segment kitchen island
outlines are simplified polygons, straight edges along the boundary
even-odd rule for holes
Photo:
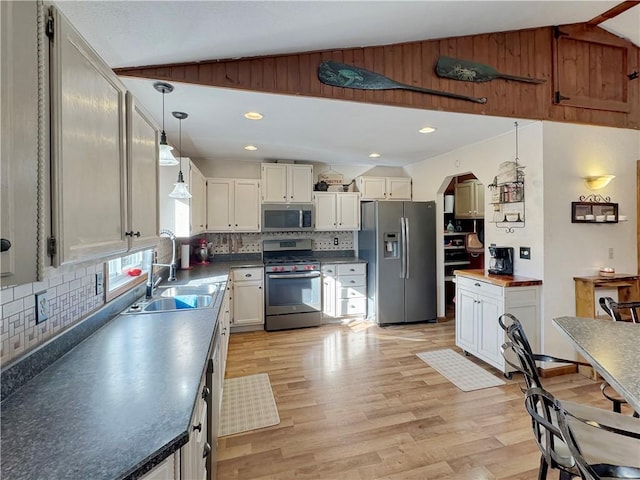
[[[190,423],[200,391],[200,381],[206,369],[221,303],[221,296],[217,296],[210,308],[180,310],[162,313],[120,314],[9,395],[1,404],[1,457],[0,477],[10,479],[129,479],[138,478],[170,456],[189,441]],[[178,272],[178,281],[167,285],[198,285],[222,282],[224,288],[230,268],[259,264],[245,261],[212,264]],[[38,349],[29,356],[39,355]],[[20,364],[9,367],[20,369]]]

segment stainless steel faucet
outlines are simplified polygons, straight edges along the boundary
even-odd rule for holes
[[[149,263],[147,284],[146,285],[146,298],[151,298],[153,295],[153,291],[162,280],[162,277],[158,277],[154,282],[153,273],[153,266],[165,266],[169,267],[169,276],[167,280],[168,282],[176,281],[175,271],[176,273],[176,236],[171,230],[165,229],[160,230],[160,236],[166,236],[170,238],[172,242],[172,258],[170,264],[166,264],[154,263],[153,260],[154,253],[151,251],[151,258]]]

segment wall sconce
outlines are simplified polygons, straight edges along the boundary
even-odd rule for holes
[[[599,175],[595,176],[590,176],[584,177],[584,182],[588,189],[593,190],[598,190],[605,187],[609,184],[611,180],[615,178],[615,175]]]

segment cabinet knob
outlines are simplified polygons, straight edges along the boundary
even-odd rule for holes
[[[481,284],[477,282],[473,284],[475,285],[473,286],[480,287],[481,287]]]
[[[202,392],[201,396],[204,400],[205,399],[210,395],[211,391],[209,387],[208,386],[204,386]]]
[[[141,236],[141,233],[142,232],[138,231],[132,234],[134,235],[132,236],[139,237]]]
[[[211,451],[211,447],[209,443],[207,442],[206,442],[203,449],[203,458],[205,458],[209,455]]]
[[[252,274],[248,273],[244,275],[246,276],[245,277],[249,278],[250,276],[251,278]]]
[[[201,432],[202,430],[202,423],[197,424],[199,425],[194,425],[193,427],[193,431],[197,431]]]

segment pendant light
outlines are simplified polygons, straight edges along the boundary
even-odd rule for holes
[[[184,199],[193,197],[188,190],[188,186],[184,181],[183,174],[181,168],[182,159],[181,136],[181,128],[182,120],[188,117],[188,114],[184,112],[172,112],[172,115],[180,121],[179,134],[179,157],[180,169],[178,174],[177,181],[174,185],[174,189],[169,195],[169,197],[174,198]]]
[[[167,144],[167,140],[164,125],[164,97],[166,93],[170,93],[175,89],[171,84],[163,82],[155,82],[153,85],[156,90],[162,93],[162,120],[163,124],[159,146],[160,153],[159,154],[159,162],[161,166],[173,166],[179,163],[177,159],[173,155],[171,151],[173,147]]]

